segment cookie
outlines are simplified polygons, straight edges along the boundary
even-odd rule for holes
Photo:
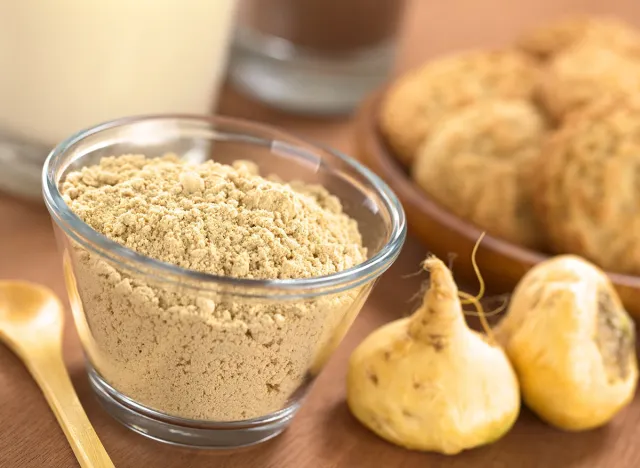
[[[530,172],[534,160],[538,157],[547,129],[546,123],[541,113],[530,102],[517,100],[488,100],[478,102],[442,120],[433,130],[432,135],[419,150],[412,171],[412,177],[424,191],[454,214],[469,221],[493,235],[523,246],[538,248],[542,246],[543,236],[532,206],[531,196],[532,192]]]
[[[502,98],[526,99],[532,97],[538,78],[538,69],[535,61],[522,52],[511,50],[499,51],[473,51],[447,57],[431,62],[399,79],[386,94],[381,107],[380,122],[380,129],[392,149],[403,163],[409,166],[418,149],[439,119],[448,114],[481,99],[493,97]]]
[[[584,42],[571,47],[558,55],[549,62],[542,76],[539,89],[539,100],[553,118],[559,121],[571,113],[590,103],[594,99],[609,95],[633,93],[640,89],[640,60],[630,57],[615,50],[597,44]]]
[[[543,60],[549,59],[561,52],[581,42],[592,42],[603,45],[609,48],[636,55],[640,55],[640,33],[630,25],[614,17],[581,15],[577,16],[567,17],[534,29],[524,34],[516,41],[519,48],[537,58]]]
[[[547,231],[551,246],[557,253],[571,253],[583,256],[610,271],[640,274],[640,96],[620,98],[603,98],[570,117],[549,139],[542,152],[533,175],[536,188],[534,203]]]

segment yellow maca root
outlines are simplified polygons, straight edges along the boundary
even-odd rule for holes
[[[495,441],[508,432],[519,414],[520,398],[516,376],[505,354],[500,347],[487,342],[484,336],[469,329],[464,319],[458,289],[448,268],[438,258],[432,257],[424,261],[424,267],[431,272],[430,286],[425,294],[422,306],[410,317],[394,321],[376,330],[359,345],[350,358],[347,381],[347,400],[351,411],[364,425],[390,442],[412,449],[452,454]]]
[[[495,329],[497,339],[504,347],[518,375],[524,402],[544,420],[559,428],[573,431],[590,429],[606,424],[632,399],[637,385],[638,369],[635,351],[635,327],[609,280],[603,272],[583,259],[570,255],[561,255],[541,263],[527,273],[514,291],[507,314]]]

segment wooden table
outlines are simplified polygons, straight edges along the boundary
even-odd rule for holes
[[[281,436],[261,446],[234,454],[178,449],[148,440],[120,426],[101,409],[92,397],[84,371],[79,343],[69,319],[65,336],[65,357],[76,388],[97,431],[117,467],[218,468],[353,468],[368,467],[401,468],[435,467],[526,468],[582,467],[597,468],[627,468],[640,467],[640,396],[606,428],[581,434],[564,433],[546,426],[525,409],[515,427],[503,440],[491,446],[471,451],[452,458],[406,451],[382,441],[360,425],[350,414],[344,402],[346,361],[351,350],[373,328],[410,310],[416,305],[408,300],[419,287],[420,277],[404,277],[416,270],[426,251],[410,238],[400,258],[379,283],[347,338],[318,380],[307,401],[289,429]],[[523,27],[564,12],[583,10],[597,11],[599,1],[557,0],[518,2],[507,0],[415,0],[410,3],[397,71],[401,71],[437,53],[454,48],[505,43]],[[0,468],[40,468],[77,466],[70,448],[38,389],[16,357],[0,344]],[[65,295],[59,259],[45,208],[0,195],[0,279],[17,278],[40,282],[53,288],[61,297]],[[224,90],[221,112],[274,123],[349,152],[351,127],[350,119],[319,121],[284,115],[248,101],[230,90]],[[633,21],[640,22],[640,6],[632,0],[618,0],[609,3],[608,10],[627,15]]]

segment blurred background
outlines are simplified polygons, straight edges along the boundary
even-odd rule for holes
[[[0,5],[0,159],[0,190],[22,197],[39,199],[40,166],[51,147],[80,129],[121,116],[164,112],[191,113],[215,112],[267,121],[348,150],[349,117],[363,98],[391,77],[447,51],[506,44],[527,28],[566,15],[582,13],[615,14],[638,25],[638,9],[632,1],[566,0],[527,2],[452,0],[445,2],[413,0],[187,0],[86,2],[79,0],[25,0],[20,2],[1,0]]]

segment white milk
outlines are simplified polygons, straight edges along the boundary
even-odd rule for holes
[[[211,113],[224,70],[234,16],[235,0],[0,0],[0,129],[28,139],[52,145],[80,129],[103,121],[128,115],[155,113]]]

